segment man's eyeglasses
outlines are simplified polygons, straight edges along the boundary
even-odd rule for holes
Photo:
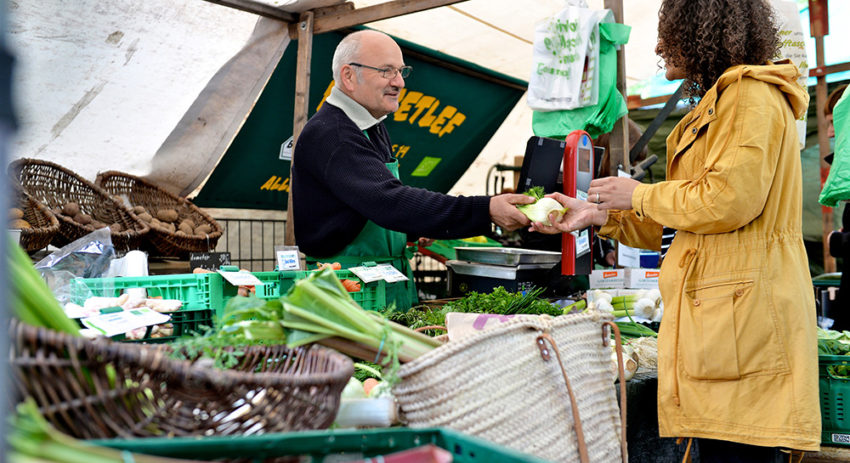
[[[349,65],[365,68],[377,71],[381,74],[382,77],[388,79],[392,79],[396,77],[400,73],[402,78],[407,78],[410,74],[412,70],[412,66],[403,66],[399,68],[392,67],[380,68],[375,67],[362,64],[361,63],[351,62]]]

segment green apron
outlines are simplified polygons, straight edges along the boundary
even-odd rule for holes
[[[407,241],[406,234],[385,229],[368,220],[360,233],[354,240],[335,256],[318,259],[307,257],[308,262],[339,262],[343,269],[360,266],[365,262],[374,262],[378,264],[389,263],[401,272],[407,276],[408,280],[394,283],[387,283],[386,288],[387,293],[386,300],[388,306],[394,303],[396,310],[407,310],[418,302],[418,294],[415,287],[413,273],[408,262],[413,253],[412,248],[408,249],[406,245]],[[386,164],[387,169],[397,178],[399,177],[398,168],[398,160]]]

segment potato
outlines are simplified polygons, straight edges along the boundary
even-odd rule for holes
[[[188,236],[184,231],[180,230],[179,230],[175,232],[175,235],[179,237],[184,237]]]
[[[184,225],[194,230],[195,226],[195,224],[191,219],[187,218],[183,220],[180,223],[178,228],[182,228],[185,226]]]
[[[124,231],[124,227],[119,223],[118,224],[117,222],[110,225],[109,224],[110,231],[114,233],[119,233],[123,231]]]
[[[24,217],[24,213],[22,209],[15,207],[14,207],[10,209],[9,214],[9,219],[12,220],[21,219]]]
[[[77,213],[73,218],[74,221],[80,224],[84,225],[88,225],[92,223],[92,217],[87,214],[81,213]]]
[[[143,221],[149,223],[152,221],[153,217],[149,214],[146,212],[145,212],[138,215],[138,218]]]
[[[67,202],[63,207],[63,211],[64,215],[71,217],[76,217],[81,211],[79,204],[75,202]]]
[[[142,206],[141,205],[137,205],[132,208],[133,213],[137,214],[142,214],[147,213],[146,209]]]
[[[179,215],[177,211],[173,209],[162,209],[156,212],[156,217],[163,222],[169,222],[169,223],[177,221],[179,217]]]
[[[27,229],[32,228],[31,226],[26,220],[19,218],[20,219],[15,219],[10,222],[9,228],[14,229]]]
[[[91,222],[91,224],[95,230],[100,229],[105,227],[108,225],[98,220],[94,219]]]
[[[192,235],[194,234],[194,230],[192,227],[187,224],[181,224],[179,227],[179,231],[183,232],[184,233],[188,236],[188,235]]]
[[[202,236],[210,234],[212,230],[212,227],[208,224],[204,224],[199,226],[194,229],[194,234],[196,235],[200,235]]]

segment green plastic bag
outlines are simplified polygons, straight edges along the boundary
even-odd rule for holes
[[[833,122],[835,130],[835,148],[833,162],[830,168],[830,172],[819,197],[819,203],[826,206],[835,207],[841,200],[850,200],[850,91],[845,91],[833,110]]]
[[[558,111],[534,111],[532,119],[533,132],[537,136],[563,139],[566,135],[575,130],[585,130],[591,138],[595,138],[604,133],[610,132],[617,120],[628,113],[627,105],[624,99],[616,87],[617,67],[617,46],[627,44],[632,27],[617,23],[600,23],[599,89],[599,104],[570,110]]]

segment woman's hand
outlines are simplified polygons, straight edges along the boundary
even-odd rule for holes
[[[591,181],[588,191],[588,201],[596,204],[600,210],[614,209],[627,210],[633,209],[631,201],[633,192],[640,182],[629,178],[619,177],[604,177]]]
[[[560,193],[553,193],[546,196],[554,199],[560,203],[568,209],[561,219],[557,221],[557,213],[552,213],[549,218],[553,225],[549,226],[544,225],[540,222],[536,222],[532,224],[529,230],[547,234],[555,234],[577,230],[586,228],[592,225],[602,226],[607,219],[607,212],[599,210],[595,204],[569,197]]]

